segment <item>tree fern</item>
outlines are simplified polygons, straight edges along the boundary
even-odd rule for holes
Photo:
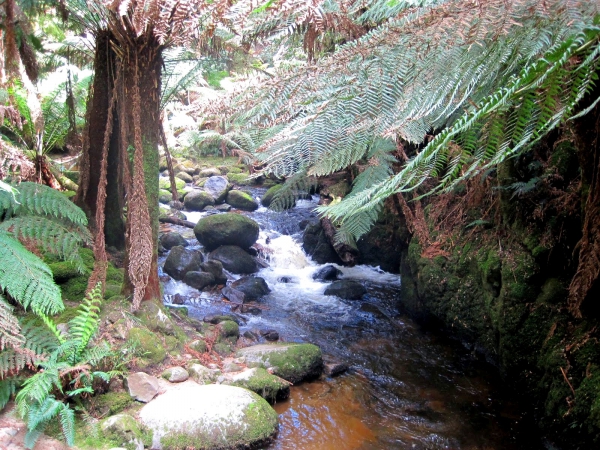
[[[332,55],[303,70],[284,71],[241,96],[246,115],[254,127],[267,127],[275,123],[280,129],[258,148],[256,156],[268,166],[266,170],[281,176],[303,171],[316,175],[324,175],[361,160],[375,137],[401,138],[408,142],[422,143],[433,130],[443,130],[397,173],[370,185],[363,184],[342,202],[319,210],[347,229],[343,235],[357,237],[368,228],[376,216],[368,211],[378,209],[390,194],[416,188],[428,178],[440,177],[439,189],[450,189],[460,180],[486,169],[526,149],[563,121],[575,115],[578,103],[592,85],[599,66],[599,35],[597,18],[600,13],[597,2],[563,2],[555,0],[541,4],[532,0],[488,1],[475,8],[470,2],[449,1],[414,8],[394,16],[382,14],[372,30],[357,40],[349,42]]]

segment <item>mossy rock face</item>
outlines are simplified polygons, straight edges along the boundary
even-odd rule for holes
[[[185,382],[175,386],[143,407],[139,414],[141,423],[153,431],[152,447],[173,450],[185,450],[191,448],[198,450],[262,448],[270,442],[277,432],[278,422],[277,414],[263,398],[248,390],[232,386],[216,385],[199,386],[194,383]]]
[[[126,392],[107,392],[109,393],[99,395],[91,398],[90,401],[90,409],[99,416],[110,416],[119,413],[134,404],[134,399]]]
[[[73,263],[69,261],[62,261],[48,264],[52,272],[54,280],[57,284],[65,283],[67,281],[73,278],[81,276],[81,274],[78,270],[77,266]]]
[[[101,428],[107,439],[127,444],[135,442],[143,442],[144,437],[139,425],[133,417],[127,414],[118,414],[108,418],[101,423]]]
[[[184,204],[187,209],[193,211],[201,211],[207,206],[211,206],[215,204],[215,199],[207,192],[200,190],[196,189],[186,194],[184,198]]]
[[[258,223],[240,214],[226,213],[224,214],[217,214],[200,219],[194,228],[194,233],[199,242],[209,251],[211,251],[222,245],[235,245],[240,247],[246,249],[253,245],[258,238],[259,230]]]
[[[242,191],[236,190],[230,190],[227,195],[226,202],[234,208],[246,211],[255,211],[258,207],[258,203],[248,194]]]
[[[172,193],[169,191],[162,189],[160,189],[159,192],[159,202],[164,204],[168,204],[172,199]]]
[[[251,367],[258,367],[271,368],[274,374],[292,383],[297,383],[303,380],[313,378],[320,375],[323,367],[322,354],[320,348],[312,344],[265,344],[248,347],[238,350],[237,357],[244,357],[247,365]]]
[[[166,358],[167,353],[161,341],[156,334],[145,328],[131,328],[128,333],[128,339],[138,343],[140,351],[144,354],[143,358],[147,360],[150,364],[159,364]]]
[[[229,173],[228,172],[227,177],[230,182],[239,186],[242,186],[249,185],[253,184],[254,180],[247,175],[248,174],[240,173]]]
[[[255,392],[269,402],[272,403],[279,400],[283,400],[289,397],[290,389],[290,383],[279,377],[269,373],[263,368],[256,367],[245,371],[239,374],[234,376],[228,384],[245,388]]]
[[[161,177],[160,179],[159,177],[159,188],[165,190],[169,192],[171,191],[171,187],[169,178],[165,178]],[[175,182],[177,191],[181,190],[185,187],[186,183],[186,182],[178,178],[175,178]]]

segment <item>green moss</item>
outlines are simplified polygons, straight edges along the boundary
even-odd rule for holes
[[[63,300],[78,301],[82,300],[84,298],[87,287],[88,279],[88,275],[80,276],[73,278],[62,284],[60,286],[62,294]]]
[[[50,263],[49,266],[52,272],[54,280],[57,284],[63,283],[71,279],[76,277],[81,276],[80,272],[75,264],[69,261],[62,261],[58,262]]]
[[[249,185],[253,184],[254,180],[250,178],[247,174],[241,173],[228,173],[227,176],[228,180],[232,183],[238,185]]]
[[[267,372],[264,368],[256,368],[254,374],[246,380],[240,380],[232,383],[232,385],[242,387],[250,390],[258,394],[270,403],[287,398],[289,395],[290,384],[284,380]]]
[[[90,402],[90,409],[95,415],[104,417],[116,414],[126,409],[134,403],[133,398],[126,392],[107,392],[109,393],[99,395],[91,398]]]
[[[225,338],[231,339],[232,338],[236,340],[239,336],[239,327],[237,323],[230,320],[226,320],[219,323],[220,337]]]
[[[172,199],[172,193],[169,191],[162,189],[160,189],[159,192],[159,202],[165,204],[169,203]]]
[[[156,334],[145,328],[131,328],[128,333],[128,339],[138,343],[140,351],[144,353],[144,358],[151,364],[159,364],[166,358],[167,353],[161,341]]]
[[[321,362],[322,355],[321,350],[318,346],[311,344],[299,344],[290,346],[285,352],[274,352],[269,355],[268,359],[271,366],[276,368],[276,375],[284,379],[294,383],[299,381],[299,374],[306,373],[311,374],[315,372],[315,364]]]
[[[170,193],[171,191],[171,187],[170,182],[168,178],[160,178],[159,181],[159,189],[161,189],[165,191]],[[184,188],[186,183],[182,180],[178,178],[175,178],[176,189],[179,191],[180,190]]]
[[[548,278],[544,283],[542,287],[539,295],[536,300],[537,303],[553,304],[557,304],[565,300],[567,293],[567,289],[561,281],[555,278]]]
[[[115,296],[121,295],[120,294],[122,289],[122,285],[120,284],[109,284],[107,283],[105,287],[104,298],[105,299],[109,299]]]

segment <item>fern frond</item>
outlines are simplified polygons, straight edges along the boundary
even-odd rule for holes
[[[58,371],[55,364],[44,367],[43,371],[38,372],[26,380],[23,384],[15,399],[17,406],[17,410],[22,417],[26,417],[31,407],[35,409],[37,405],[43,404],[54,388],[61,389]]]
[[[63,404],[63,408],[59,411],[60,417],[61,429],[67,445],[72,446],[74,445],[75,431],[75,414],[73,410],[67,404]]]
[[[0,211],[0,216],[9,216],[25,214],[38,215],[44,215],[71,222],[76,225],[87,227],[87,219],[84,212],[78,207],[67,199],[62,193],[47,186],[29,182],[23,182],[18,185],[18,193],[16,196],[17,206],[12,202],[12,208],[7,208]],[[6,201],[2,197],[10,194],[0,190],[0,206],[6,205]]]
[[[16,390],[20,383],[14,378],[10,378],[8,379],[0,379],[0,412],[4,408],[9,401],[11,397],[15,394]]]
[[[99,282],[94,288],[89,291],[79,308],[77,315],[69,322],[69,338],[77,343],[71,364],[75,364],[80,359],[81,355],[90,342],[90,340],[98,328],[100,305],[102,301],[102,286]]]
[[[11,263],[0,265],[0,290],[3,290],[25,308],[29,308],[36,313],[45,314],[56,314],[65,308],[62,302],[60,290],[53,280],[52,273],[48,266],[39,258],[25,249],[23,245],[6,232],[0,230],[0,260]]]
[[[18,321],[13,313],[13,308],[7,303],[5,298],[0,293],[0,351],[4,350],[7,347],[17,348],[23,345],[25,339],[22,335]]]
[[[272,209],[276,211],[282,211],[290,208],[294,205],[296,200],[303,197],[316,190],[318,183],[317,179],[308,175],[304,172],[300,172],[287,179],[280,189],[275,194],[269,206]]]
[[[82,246],[87,243],[91,242],[91,236],[87,228],[80,226],[73,227],[68,224],[41,216],[21,215],[4,221],[0,223],[0,230],[9,231],[16,237],[21,240],[34,242],[46,251],[59,256],[61,259],[73,261],[82,272],[84,265],[78,250]]]

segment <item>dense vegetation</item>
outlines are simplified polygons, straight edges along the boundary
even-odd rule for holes
[[[79,394],[92,394],[95,376],[108,381],[110,349],[87,349],[97,325],[98,302],[107,285],[108,246],[125,252],[122,294],[131,298],[132,310],[161,297],[157,268],[159,145],[170,166],[171,152],[190,159],[233,154],[259,174],[287,179],[271,206],[285,208],[325,176],[345,171],[352,190],[318,209],[335,231],[335,244],[355,248],[359,239],[390,215],[400,217],[412,237],[404,245],[402,267],[408,304],[443,321],[464,323],[460,333],[510,374],[536,373],[537,384],[527,385],[544,403],[544,418],[563,416],[560,425],[583,442],[599,430],[600,393],[597,324],[600,265],[600,98],[597,83],[600,60],[600,12],[598,2],[583,0],[489,0],[478,2],[452,0],[352,0],[200,2],[93,2],[67,1],[31,2],[6,0],[1,4],[0,101],[0,374],[0,404],[5,404],[16,390],[21,415],[28,417],[32,441],[50,419],[59,413],[67,441],[72,443],[72,405]],[[65,338],[50,319],[65,308],[49,264],[50,253],[89,276],[88,295]],[[511,338],[531,328],[537,343],[523,352]],[[459,283],[471,279],[481,299],[466,299]],[[80,246],[94,247],[93,268],[84,266]],[[49,331],[52,338],[40,347],[39,336]],[[453,285],[440,290],[430,287],[444,280]],[[66,169],[78,158],[78,175]],[[30,376],[21,386],[17,374]],[[172,173],[173,200],[178,196]],[[579,361],[580,348],[589,356]]]

